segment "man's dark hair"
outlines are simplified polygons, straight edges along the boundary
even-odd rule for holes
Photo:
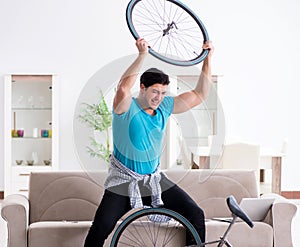
[[[144,86],[147,88],[153,85],[154,84],[159,83],[157,84],[167,85],[170,83],[169,78],[169,76],[160,70],[156,68],[150,68],[143,73],[140,78],[140,83],[145,85]]]

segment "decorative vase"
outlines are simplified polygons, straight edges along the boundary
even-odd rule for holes
[[[38,156],[37,152],[32,152],[32,158],[34,165],[37,165],[39,160],[38,161]]]

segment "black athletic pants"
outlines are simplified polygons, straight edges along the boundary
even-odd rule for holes
[[[104,241],[113,230],[118,220],[131,209],[130,202],[128,195],[128,184],[122,184],[124,185],[117,186],[105,191],[101,202],[96,212],[93,223],[85,240],[85,247],[99,247],[104,245]],[[189,195],[178,186],[164,176],[163,175],[160,183],[162,190],[162,199],[164,203],[164,208],[170,209],[177,212],[182,215],[188,220],[190,221],[197,231],[203,243],[205,240],[205,218],[202,209],[193,201]],[[151,197],[148,190],[140,184],[140,187],[143,203],[145,205],[151,205]],[[187,245],[194,244],[187,239]]]

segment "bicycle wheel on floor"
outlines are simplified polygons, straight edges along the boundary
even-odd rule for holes
[[[150,44],[149,53],[151,54],[159,59],[174,65],[185,66],[189,66],[197,64],[204,60],[208,53],[208,50],[203,50],[202,45],[209,39],[208,34],[204,25],[194,12],[184,4],[177,0],[131,0],[127,6],[126,17],[128,27],[135,39],[142,37]]]
[[[125,246],[144,247],[163,247],[186,246],[185,239],[187,234],[189,234],[197,246],[201,246],[201,240],[197,232],[191,223],[181,215],[173,211],[163,208],[147,208],[135,212],[126,217],[117,228],[112,238],[110,247],[121,247]]]

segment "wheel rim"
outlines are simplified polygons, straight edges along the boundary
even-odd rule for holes
[[[143,209],[127,217],[119,226],[114,234],[111,245],[117,247],[130,246],[141,247],[139,246],[148,247],[168,247],[166,246],[173,247],[174,245],[179,246],[185,246],[185,241],[184,241],[186,233],[187,232],[194,237],[195,242],[200,246],[201,245],[201,241],[196,231],[192,225],[185,218],[178,214],[172,211],[165,209]],[[152,215],[166,216],[173,219],[169,221],[155,221],[157,222],[150,221],[148,217],[149,215],[154,216]]]
[[[208,51],[202,49],[203,43],[208,40],[208,34],[201,20],[186,6],[180,2],[175,0],[135,0],[130,2],[127,8],[127,24],[132,34],[135,38],[142,37],[149,43],[150,47],[149,52],[156,57],[166,62],[177,65],[193,65],[202,61],[206,56]]]

